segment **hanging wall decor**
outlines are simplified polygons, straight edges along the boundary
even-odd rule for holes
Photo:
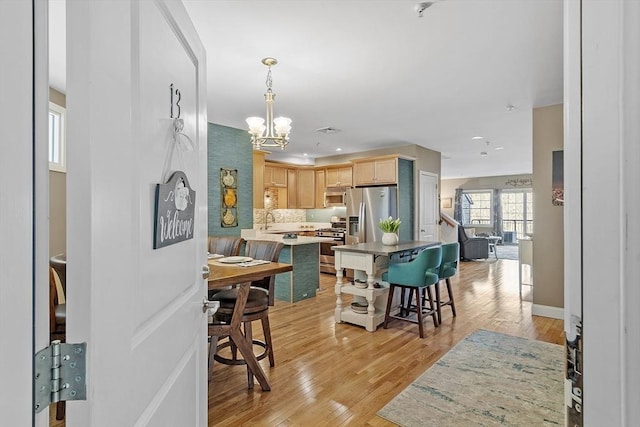
[[[237,169],[220,168],[220,175],[221,201],[221,227],[238,227],[238,212],[237,175]]]
[[[154,249],[156,249],[178,243],[193,238],[195,223],[194,225],[195,199],[196,193],[190,186],[187,177],[183,171],[176,171],[170,177],[166,184],[156,184],[155,201],[155,214]]]

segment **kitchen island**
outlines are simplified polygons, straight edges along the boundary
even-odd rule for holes
[[[424,241],[412,241],[408,242],[400,242],[396,245],[384,245],[380,243],[363,243],[348,245],[334,246],[336,275],[337,280],[335,286],[336,300],[335,319],[336,323],[346,322],[364,326],[368,332],[373,332],[384,320],[384,316],[388,295],[389,285],[381,280],[382,273],[387,270],[389,263],[409,261],[422,250],[428,247],[440,245],[440,242]],[[358,303],[367,306],[367,313],[353,312],[351,305],[344,306],[342,294],[353,295],[353,303]],[[344,282],[342,272],[345,268],[354,270],[354,282]],[[366,277],[366,281],[362,280]]]
[[[297,238],[286,238],[282,235],[260,232],[253,233],[243,233],[242,237],[246,240],[264,240],[282,242],[284,246],[279,257],[279,262],[290,264],[294,267],[291,272],[276,275],[275,290],[275,298],[281,300],[293,303],[298,301],[316,296],[316,291],[319,287],[319,243],[333,240],[330,238],[297,236]]]

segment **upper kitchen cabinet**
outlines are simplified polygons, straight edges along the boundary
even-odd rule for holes
[[[265,158],[266,152],[253,150],[253,208],[258,209],[264,208],[264,189],[265,185],[264,180]]]
[[[287,169],[287,191],[288,189],[287,207],[290,209],[296,209],[300,208],[298,201],[298,194],[299,190],[298,181],[298,171],[295,169]]]
[[[286,167],[277,166],[272,164],[265,163],[264,170],[264,178],[263,187],[278,187],[287,188],[287,176],[288,172]]]
[[[397,163],[398,159],[395,155],[394,157],[385,157],[356,160],[353,161],[353,175],[355,186],[385,185],[397,183]]]
[[[315,171],[312,169],[299,169],[297,177],[298,179],[298,208],[303,209],[311,209],[315,207]]]
[[[320,209],[325,207],[324,204],[325,180],[326,172],[324,169],[315,170],[315,208]]]
[[[326,187],[350,187],[353,185],[352,170],[352,166],[342,166],[344,167],[326,168]]]

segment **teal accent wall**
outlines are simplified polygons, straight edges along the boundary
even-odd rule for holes
[[[293,272],[277,274],[276,278],[275,289],[275,298],[281,300],[293,303],[316,296],[316,291],[319,287],[319,243],[313,244],[291,245],[285,245],[280,254],[279,258],[279,262],[293,264]]]
[[[241,228],[253,228],[253,161],[252,146],[249,135],[246,131],[220,125],[208,123],[208,235],[219,235],[240,236]],[[238,169],[238,227],[221,227],[221,219],[220,168]]]
[[[400,158],[398,161],[398,204],[399,210],[398,215],[402,222],[398,232],[400,241],[409,241],[414,240],[414,225],[415,203],[414,176],[414,162],[410,160]]]

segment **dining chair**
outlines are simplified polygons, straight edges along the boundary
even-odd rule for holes
[[[262,280],[252,282],[251,286],[241,321],[243,326],[243,330],[246,341],[252,346],[256,345],[265,349],[256,357],[258,361],[268,357],[270,366],[275,366],[275,361],[268,315],[269,307],[273,302],[275,274]],[[209,354],[209,381],[212,376],[214,361],[229,365],[241,365],[247,363],[242,359],[238,359],[237,348],[232,339],[228,336],[228,341],[218,344],[219,339],[226,337],[218,332],[224,329],[219,326],[230,324],[237,298],[238,289],[234,288],[217,292],[212,298],[213,301],[219,301],[220,305],[213,317],[213,322],[209,326],[209,334],[211,338]],[[245,255],[255,259],[271,261],[277,261],[284,245],[280,242],[252,240],[246,242]],[[260,319],[263,330],[264,341],[253,339],[252,322]],[[247,365],[248,388],[252,390],[254,383],[253,374]],[[223,357],[218,351],[230,346],[231,357]]]
[[[280,253],[284,246],[283,244],[279,242],[256,240],[250,240],[246,242],[245,251],[245,255],[254,259],[271,261],[272,262],[277,262],[279,258]],[[253,281],[251,287],[260,288],[264,290],[268,293],[269,301],[269,306],[274,306],[275,282],[275,276],[271,276],[261,280]]]
[[[244,239],[236,236],[208,236],[208,250],[209,254],[215,254],[222,255],[226,257],[235,256],[239,256]],[[210,301],[215,293],[219,292],[219,290],[208,290],[208,298]]]
[[[50,341],[57,340],[64,342],[66,341],[66,304],[64,294],[64,283],[62,279],[66,278],[66,262],[56,265],[62,272],[62,278],[60,276],[54,268],[52,262],[49,269],[49,319]],[[64,401],[59,401],[56,405],[56,420],[61,420],[65,417],[66,409],[66,405]]]
[[[238,256],[244,239],[234,236],[208,236],[208,252],[211,254],[217,254],[227,256]]]
[[[62,289],[66,296],[66,266],[67,262],[65,253],[61,253],[51,257],[49,261],[51,266],[55,271],[60,282],[62,286]]]
[[[383,327],[386,329],[391,318],[410,322],[418,324],[420,338],[424,338],[424,330],[423,315],[432,316],[434,326],[438,326],[437,313],[437,308],[434,302],[430,287],[437,284],[439,280],[438,271],[442,257],[442,251],[441,246],[427,248],[421,251],[411,262],[391,264],[386,272],[382,276],[382,280],[390,283]],[[395,288],[401,288],[400,307],[400,313],[396,315],[390,314]],[[425,307],[423,292],[429,296],[429,308]],[[416,302],[414,309],[411,303],[413,297],[414,293]],[[411,315],[414,310],[417,315],[417,321]],[[405,301],[405,290],[410,291]]]
[[[456,312],[455,305],[450,278],[456,274],[460,255],[460,246],[458,242],[446,244],[442,244],[442,260],[438,272],[439,282],[435,285],[436,295],[436,300],[438,323],[442,323],[441,316],[441,310],[442,306],[450,306],[454,317],[456,316]],[[446,284],[448,296],[448,300],[444,302],[441,302],[440,283],[443,279]]]

